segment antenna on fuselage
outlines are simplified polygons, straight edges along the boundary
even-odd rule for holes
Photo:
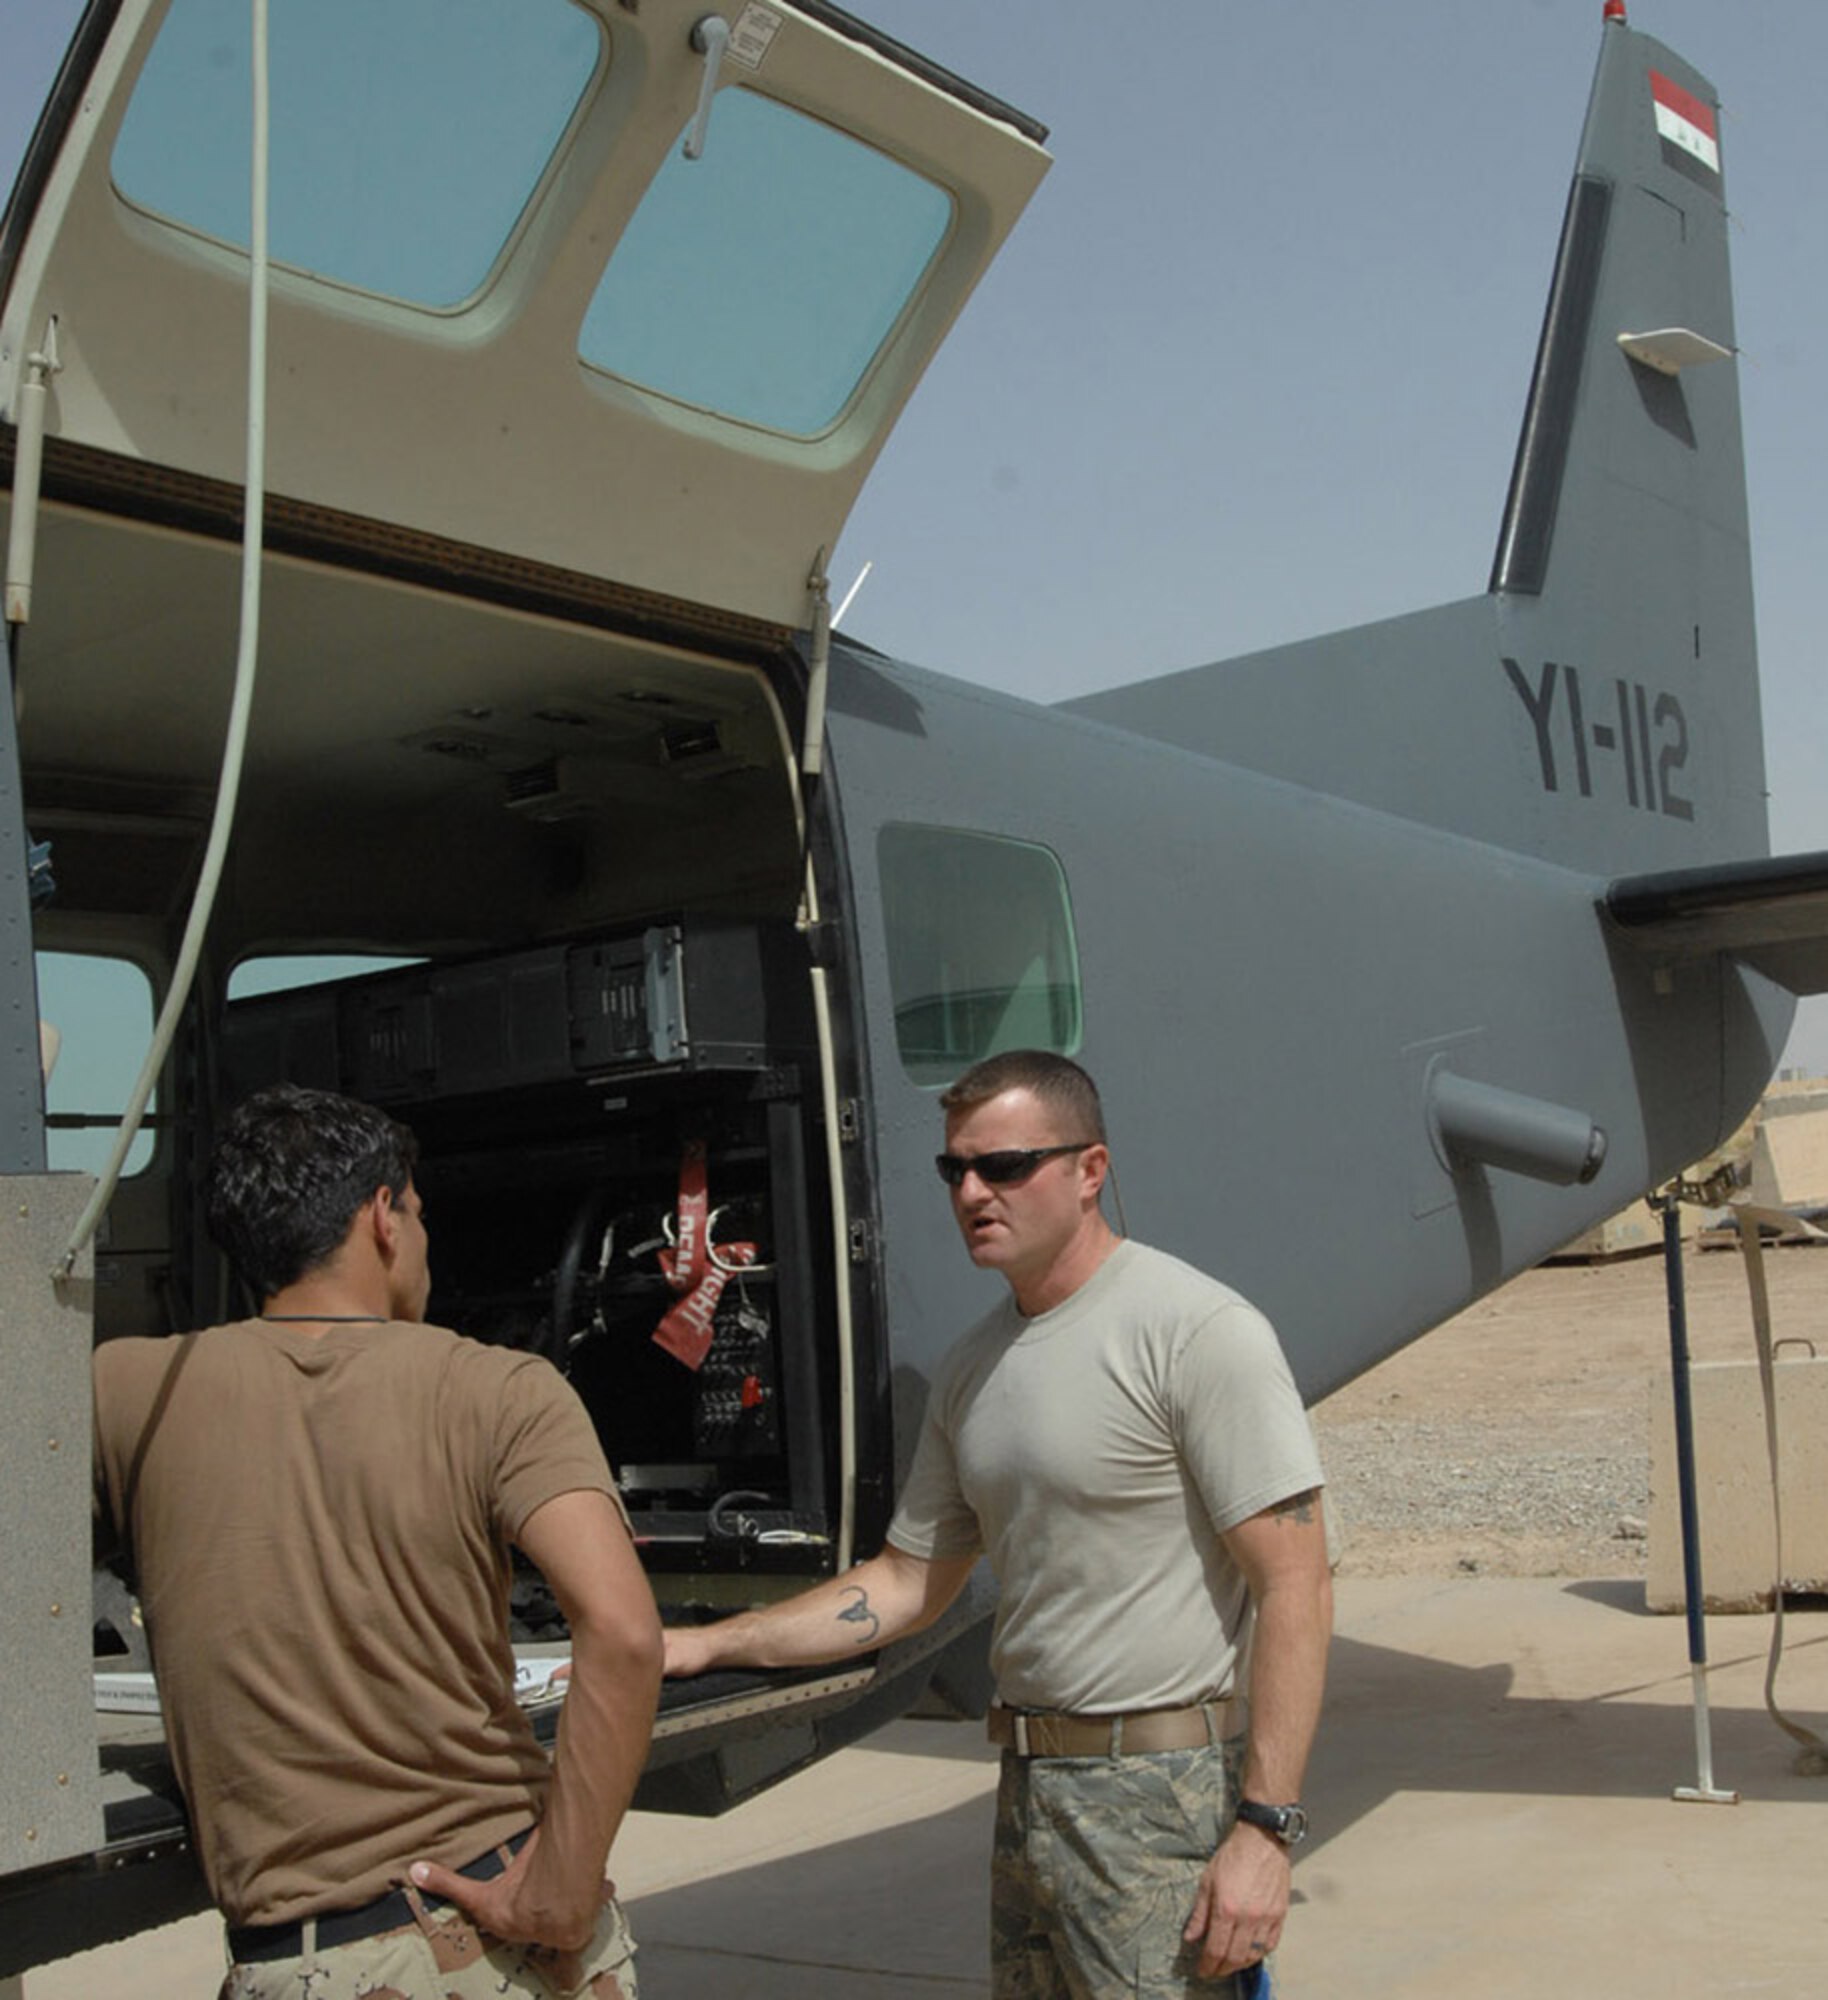
[[[866,559],[852,585],[842,600],[832,618],[831,623],[834,629],[840,624],[862,588],[873,567],[873,559]]]

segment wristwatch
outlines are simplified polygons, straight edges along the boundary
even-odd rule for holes
[[[1241,1821],[1271,1834],[1285,1846],[1292,1848],[1306,1838],[1308,1831],[1308,1817],[1304,1807],[1298,1803],[1271,1805],[1248,1799],[1239,1802],[1236,1817]]]

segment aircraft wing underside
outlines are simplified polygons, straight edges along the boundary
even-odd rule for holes
[[[1608,918],[1639,948],[1685,958],[1718,951],[1730,953],[1797,996],[1828,993],[1828,852],[1816,852],[1624,877],[1612,882],[1601,901]]]

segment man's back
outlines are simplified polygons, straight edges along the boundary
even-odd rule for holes
[[[401,1320],[311,1329],[254,1321],[171,1340],[110,1342],[96,1353],[98,1499],[134,1556],[176,1767],[193,1812],[206,1879],[230,1922],[265,1924],[379,1895],[415,1855],[460,1864],[538,1817],[548,1776],[545,1758],[513,1704],[506,1624],[507,1542],[541,1503],[574,1489],[610,1490],[599,1446],[580,1406],[546,1363]]]

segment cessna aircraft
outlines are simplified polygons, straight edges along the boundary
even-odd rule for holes
[[[11,711],[0,705],[0,1160],[8,1335],[1,1349],[1,1975],[199,1904],[155,1719],[96,1730],[84,1465],[90,1340],[207,1325],[241,1309],[198,1218],[198,1172],[225,1107],[282,1075],[384,1103],[421,1135],[441,1322],[551,1355],[598,1421],[668,1617],[691,1618],[794,1589],[879,1547],[936,1358],[982,1303],[932,1171],[936,1089],[997,1048],[1079,1053],[1109,1087],[1129,1221],[1260,1301],[1316,1399],[1710,1149],[1758,1097],[1800,994],[1828,987],[1828,857],[1769,860],[1716,93],[1611,1],[1489,584],[1458,604],[1045,709],[902,664],[834,632],[825,558],[890,425],[1048,166],[1039,124],[824,2],[327,0],[288,12],[273,45],[270,196],[242,0],[91,0],[32,144],[0,233],[0,400]],[[960,1708],[983,1700],[984,1592],[929,1635],[835,1671],[714,1677],[668,1688],[643,1802],[705,1811],[748,1795],[934,1691]],[[144,1161],[117,1184],[47,1171],[43,1065],[60,1023],[35,988],[32,953],[139,969],[164,1003]],[[1297,1198],[1321,1163],[1337,1188],[1322,1253]],[[131,1612],[109,1597],[106,1623],[143,1665]]]

